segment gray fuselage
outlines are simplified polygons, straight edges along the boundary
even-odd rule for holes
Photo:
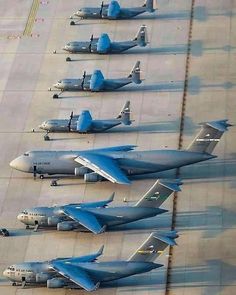
[[[88,151],[96,154],[97,155],[104,155],[113,158],[121,169],[128,175],[134,175],[158,172],[177,168],[206,160],[217,157],[212,155],[204,153],[200,153],[182,150],[164,150],[142,151],[118,152],[103,150],[99,150],[95,151]],[[12,161],[10,166],[18,170],[29,173],[34,173],[34,166],[39,174],[46,174],[51,175],[60,174],[75,175],[75,169],[83,166],[74,160],[79,156],[80,152],[78,151],[30,151]]]

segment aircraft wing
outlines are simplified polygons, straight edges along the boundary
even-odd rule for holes
[[[83,152],[81,153],[80,151],[80,155],[76,158],[75,157],[75,161],[88,168],[92,170],[103,177],[114,183],[125,184],[130,184],[130,180],[127,177],[122,171],[115,161],[115,160],[107,156],[103,155],[96,154],[92,152],[90,153]]]
[[[87,272],[80,267],[75,265],[74,266],[72,262],[64,261],[52,261],[50,266],[60,274],[74,283],[87,291],[94,291],[99,287],[100,283],[101,282],[96,282],[91,278]]]
[[[65,206],[63,210],[66,215],[67,215],[74,220],[78,222],[89,230],[96,234],[102,233],[104,230],[104,226],[102,226],[96,217],[96,216],[89,212],[70,206]]]

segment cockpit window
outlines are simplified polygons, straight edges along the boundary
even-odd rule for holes
[[[15,271],[15,268],[11,266],[7,268],[9,269],[7,270],[14,271]]]
[[[25,210],[21,212],[23,213],[21,214],[26,214],[27,216],[28,212]]]
[[[67,46],[70,46],[72,44],[68,43],[67,42]]]
[[[29,156],[29,153],[24,153],[24,156]]]
[[[59,80],[58,79],[58,83],[61,83],[63,81]]]

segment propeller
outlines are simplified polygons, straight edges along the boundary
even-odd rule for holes
[[[86,76],[86,72],[85,70],[83,74],[81,86],[84,91],[84,84]]]
[[[73,117],[73,110],[70,115],[69,122],[68,123],[68,127],[70,133],[71,130],[71,124]]]
[[[103,8],[104,6],[104,2],[102,0],[100,11],[100,15],[102,15]]]
[[[91,48],[93,40],[93,33],[90,38],[89,51],[90,52],[91,52]]]

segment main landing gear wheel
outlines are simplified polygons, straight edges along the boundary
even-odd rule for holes
[[[52,180],[50,186],[58,186],[57,180]]]
[[[49,141],[50,139],[50,138],[47,134],[45,135],[44,136],[44,141]]]
[[[71,61],[71,59],[72,58],[68,57],[66,59],[67,62]]]
[[[44,179],[44,175],[40,175],[40,179]]]
[[[53,99],[58,99],[59,98],[58,94],[54,94],[53,97]]]
[[[71,21],[70,24],[71,25],[75,25],[75,21]]]

